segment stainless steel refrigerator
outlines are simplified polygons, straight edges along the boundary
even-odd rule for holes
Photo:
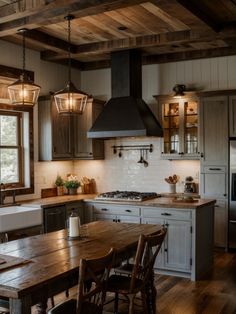
[[[229,152],[229,194],[228,192],[229,198],[229,226],[228,241],[228,245],[229,249],[236,249],[236,138],[231,140],[230,139]]]

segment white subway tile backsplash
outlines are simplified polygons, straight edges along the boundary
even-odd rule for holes
[[[80,179],[84,176],[95,179],[97,184],[98,191],[102,192],[114,190],[132,190],[152,192],[169,192],[169,185],[164,180],[164,178],[175,173],[180,176],[180,182],[190,175],[195,178],[197,173],[199,173],[199,161],[178,161],[160,160],[160,138],[126,138],[113,141],[115,140],[109,140],[105,141],[105,160],[101,161],[74,161],[74,172]],[[153,143],[153,152],[148,154],[147,160],[149,164],[146,168],[142,164],[136,163],[140,159],[140,155],[139,151],[122,151],[122,156],[120,159],[118,155],[113,153],[112,145],[143,145],[150,144]],[[184,186],[180,183],[177,186],[177,192],[182,192]]]

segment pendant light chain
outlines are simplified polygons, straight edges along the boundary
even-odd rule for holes
[[[23,70],[22,75],[24,79],[25,76],[25,67],[26,63],[25,59],[26,60],[25,45],[25,34],[26,30],[24,28],[22,31],[22,42],[23,52],[22,56],[23,62],[22,72]]]
[[[71,20],[73,17],[72,15],[68,15],[67,17],[68,21],[68,80],[70,83],[71,79]]]

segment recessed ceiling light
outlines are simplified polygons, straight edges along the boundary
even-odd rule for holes
[[[119,25],[118,30],[124,31],[127,30],[127,27],[125,26],[120,26]]]

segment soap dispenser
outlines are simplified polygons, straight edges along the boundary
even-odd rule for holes
[[[71,215],[69,216],[68,221],[68,234],[69,238],[78,238],[80,235],[80,218],[77,213],[75,209],[72,209]]]

